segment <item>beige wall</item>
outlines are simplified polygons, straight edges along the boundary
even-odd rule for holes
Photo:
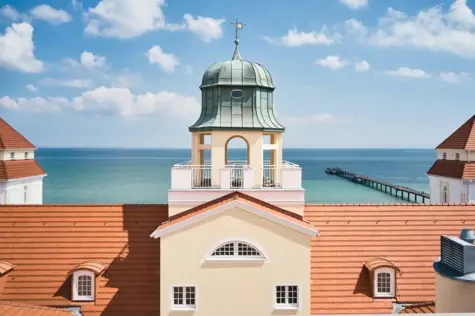
[[[161,315],[180,315],[184,313],[171,311],[171,286],[176,285],[195,285],[197,289],[197,310],[191,314],[195,316],[217,316],[272,315],[282,313],[274,310],[275,304],[274,292],[276,284],[299,285],[300,307],[298,311],[285,312],[286,315],[310,315],[310,237],[240,209],[233,209],[205,221],[161,238],[160,242],[161,260]],[[219,245],[228,240],[242,240],[255,245],[264,252],[267,260],[262,263],[245,264],[237,262],[219,263],[205,263],[204,259]]]
[[[30,149],[16,149],[14,150],[0,150],[0,160],[11,160],[10,157],[11,152],[14,152],[15,154],[15,160],[24,160],[25,156],[25,152],[28,152],[28,159],[34,159],[34,150]]]
[[[436,273],[436,309],[437,313],[475,313],[475,302],[474,298],[475,290],[475,282],[470,282],[453,280]]]
[[[444,149],[438,149],[436,150],[437,154],[437,159],[443,159],[443,152],[447,153],[447,160],[455,160],[456,153],[460,153],[460,160],[463,161],[467,161],[469,160],[475,162],[475,151],[458,150]]]

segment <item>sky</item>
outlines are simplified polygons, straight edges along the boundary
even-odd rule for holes
[[[238,1],[204,0],[197,1],[183,0],[0,0],[0,116],[39,147],[189,148],[192,142],[188,129],[199,117],[201,105],[199,85],[208,65],[233,58],[235,28],[230,22],[237,18],[245,24],[240,33],[240,51],[243,59],[263,64],[270,72],[275,83],[274,99],[277,118],[285,127],[284,146],[288,148],[434,148],[475,113],[475,0],[244,0]]]

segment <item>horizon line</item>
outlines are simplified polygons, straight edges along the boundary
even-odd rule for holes
[[[420,147],[287,147],[282,150],[289,149],[303,149],[307,150],[309,149],[338,150],[371,150],[378,149],[382,150],[386,149],[391,150],[434,150],[434,148]],[[103,146],[105,147],[93,146],[75,146],[77,147],[69,146],[38,146],[37,149],[164,149],[187,150],[191,150],[191,147],[111,147]],[[230,149],[247,149],[244,147],[231,147]]]

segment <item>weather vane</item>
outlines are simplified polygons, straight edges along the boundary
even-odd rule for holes
[[[235,31],[235,39],[236,41],[240,40],[238,38],[238,32],[245,24],[244,25],[241,21],[240,23],[236,17],[236,21],[234,22],[229,22],[234,25],[235,25],[236,30]]]

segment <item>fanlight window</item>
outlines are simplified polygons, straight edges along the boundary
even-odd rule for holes
[[[253,246],[247,243],[240,241],[233,241],[225,244],[216,249],[212,254],[211,257],[216,258],[231,258],[229,257],[238,258],[264,258],[263,254]]]

